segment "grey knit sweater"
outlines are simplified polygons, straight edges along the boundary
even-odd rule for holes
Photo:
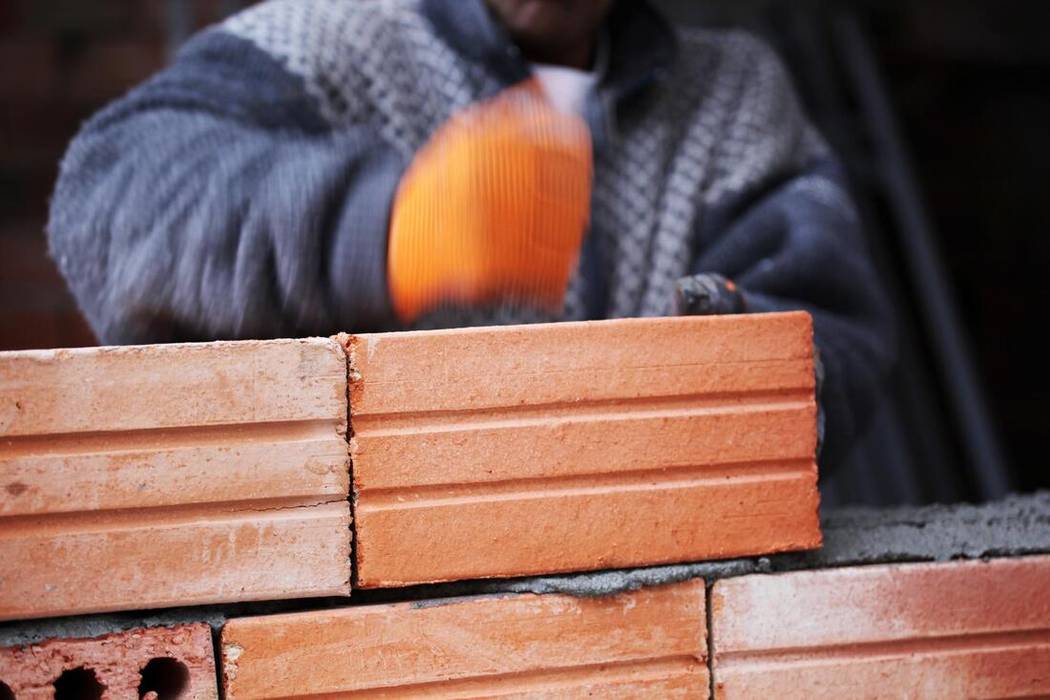
[[[478,0],[268,0],[200,34],[183,48],[173,65],[88,121],[62,162],[48,226],[52,251],[90,323],[103,342],[120,343],[303,335],[396,328],[385,282],[387,226],[393,192],[411,157],[452,113],[529,76],[530,67]],[[828,417],[827,453],[834,459],[845,449],[872,403],[892,354],[888,309],[863,245],[859,222],[834,160],[807,121],[781,64],[765,44],[741,32],[675,31],[642,0],[618,2],[606,27],[607,55],[586,114],[595,141],[595,175],[590,230],[561,314],[551,317],[522,306],[444,310],[421,322],[436,325],[659,315],[672,312],[674,280],[692,272],[718,272],[736,281],[751,312],[800,308],[811,310],[827,374],[823,399]]]

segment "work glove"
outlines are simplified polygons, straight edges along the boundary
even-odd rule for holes
[[[745,312],[744,300],[735,284],[722,275],[715,273],[703,273],[679,278],[675,285],[675,309],[677,315],[703,315],[736,314]]]
[[[676,281],[674,302],[676,315],[713,315],[746,313],[746,308],[744,298],[739,289],[732,281],[717,273],[702,273],[680,278]],[[825,414],[820,400],[825,376],[824,366],[821,360],[819,349],[814,348],[815,393],[818,410],[817,421],[817,445],[816,452],[818,459],[823,446],[825,431]]]
[[[592,147],[588,127],[579,116],[558,112],[547,103],[538,84],[530,79],[452,117],[417,154],[399,184],[392,209],[388,254],[388,284],[394,309],[405,324],[444,304],[475,306],[512,300],[554,312],[561,308],[569,279],[575,267],[589,215],[592,168]]]

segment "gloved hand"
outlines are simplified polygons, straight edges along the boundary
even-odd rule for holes
[[[443,303],[474,305],[514,299],[553,311],[559,309],[578,256],[589,214],[592,167],[591,137],[583,119],[559,112],[547,104],[539,86],[531,79],[471,107],[450,119],[418,153],[400,182],[393,206],[388,248],[388,283],[395,311],[406,324]]]
[[[703,273],[680,278],[675,283],[675,311],[677,315],[707,315],[743,313],[745,310],[743,298],[735,284],[719,273]]]

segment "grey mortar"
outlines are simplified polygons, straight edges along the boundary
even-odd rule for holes
[[[2,624],[0,628],[0,647],[23,646],[34,644],[53,638],[91,638],[136,628],[163,627],[204,622],[215,628],[224,623],[224,616],[219,612],[190,608],[150,612],[122,613],[69,617],[61,617]]]

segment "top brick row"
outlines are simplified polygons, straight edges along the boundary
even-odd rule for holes
[[[321,339],[0,353],[0,588],[0,619],[254,600],[350,595],[351,501],[355,520],[357,587],[391,587],[426,582],[595,569],[759,554],[818,547],[812,326],[806,313],[730,317],[655,319],[366,335]]]

